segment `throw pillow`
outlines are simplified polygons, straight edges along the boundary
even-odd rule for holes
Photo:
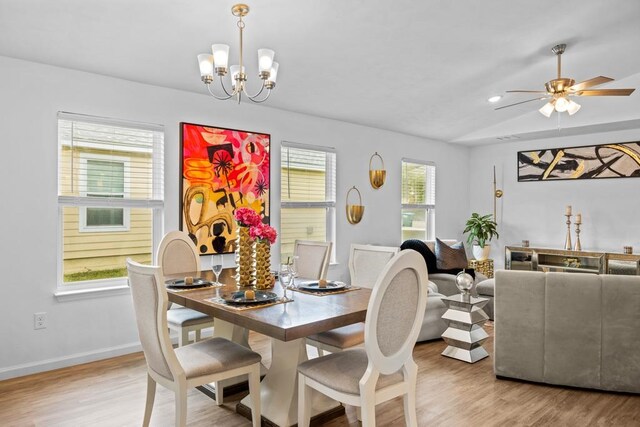
[[[410,249],[414,250],[421,254],[425,260],[427,267],[428,273],[433,274],[437,272],[437,261],[436,256],[422,240],[414,239],[409,239],[402,243],[400,247],[401,250],[405,250]]]
[[[469,265],[463,243],[459,242],[451,246],[444,243],[440,239],[436,238],[435,248],[436,250],[437,268],[441,270],[465,269]]]

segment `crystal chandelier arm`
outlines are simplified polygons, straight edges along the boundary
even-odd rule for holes
[[[233,94],[230,95],[227,93],[228,96],[222,96],[222,97],[217,95],[212,91],[211,86],[210,84],[206,84],[208,90],[210,94],[210,95],[219,100],[226,100],[230,99],[233,95]],[[225,92],[226,94],[226,89]]]
[[[266,101],[269,97],[271,93],[271,89],[267,89],[267,93],[265,97],[263,99],[259,100],[254,99],[264,90],[261,90],[255,97],[249,97],[249,101],[250,100],[255,103],[261,103]],[[262,88],[264,89],[264,87]]]

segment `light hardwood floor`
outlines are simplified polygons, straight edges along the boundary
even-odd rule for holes
[[[441,341],[417,344],[414,354],[419,367],[418,386],[418,419],[421,426],[640,426],[640,395],[621,394],[572,389],[496,379],[493,374],[491,357],[471,365],[439,355],[446,345]],[[141,426],[145,398],[145,362],[141,353],[0,382],[0,426]],[[235,413],[235,405],[242,395],[231,396],[222,407],[217,407],[212,400],[196,390],[190,390],[188,398],[188,426],[248,426],[249,422]],[[171,426],[174,419],[174,399],[171,393],[159,385],[151,425],[156,426]],[[376,411],[378,426],[404,425],[402,401],[397,399],[378,406]],[[252,333],[250,340],[252,347],[262,354],[267,366],[270,362],[268,339]],[[324,425],[333,426],[358,426],[353,408],[348,408],[346,415]],[[492,336],[485,346],[492,353]],[[489,324],[487,330],[492,335],[492,328]]]

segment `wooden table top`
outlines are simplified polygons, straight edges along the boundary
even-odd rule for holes
[[[225,287],[200,289],[178,292],[167,289],[169,301],[207,314],[226,321],[283,341],[289,341],[309,336],[313,334],[364,321],[371,290],[364,288],[344,293],[325,296],[319,296],[292,291],[288,291],[288,296],[294,298],[293,302],[246,310],[236,310],[206,300],[216,296],[237,291],[234,277],[235,269],[224,269],[220,277],[220,283],[226,283]],[[198,277],[213,280],[212,271],[203,271],[198,275],[191,272],[165,276],[165,280],[180,278],[187,276]],[[284,293],[277,282],[273,291],[280,295]]]

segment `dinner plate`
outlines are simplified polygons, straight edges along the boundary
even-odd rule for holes
[[[184,279],[177,279],[169,280],[165,282],[168,287],[175,288],[191,288],[207,286],[213,283],[204,279],[198,278],[194,278],[192,284],[186,284]]]
[[[326,287],[322,288],[319,285],[318,281],[306,281],[299,284],[299,289],[311,291],[334,291],[344,289],[346,288],[346,284],[341,282],[329,281],[327,282]]]
[[[255,291],[255,299],[249,299],[245,298],[245,291],[238,291],[230,294],[226,294],[222,295],[222,299],[226,302],[232,304],[240,304],[244,305],[251,304],[265,303],[277,300],[278,296],[276,293],[268,291]]]

